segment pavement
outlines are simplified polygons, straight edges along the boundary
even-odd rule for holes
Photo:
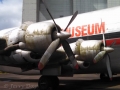
[[[60,83],[58,90],[120,90],[120,74],[114,76],[112,81],[101,81],[99,78],[99,74],[76,74],[72,77],[59,77]],[[38,86],[37,83],[40,76],[39,75],[33,76],[25,75],[27,76],[20,75],[10,74],[6,73],[4,74],[0,74],[0,90],[38,90],[37,87]]]

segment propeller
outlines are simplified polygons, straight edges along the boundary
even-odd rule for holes
[[[55,25],[56,31],[57,29],[59,33],[60,31],[57,27],[57,25],[55,21],[54,20],[54,19],[51,14],[45,2],[43,1],[45,0],[42,0],[43,3],[46,9],[53,21]]]
[[[42,57],[38,65],[38,67],[40,70],[43,69],[44,66],[48,61],[50,57],[55,50],[58,46],[60,41],[59,37],[58,39],[54,40],[49,46]]]
[[[109,53],[106,57],[106,63],[108,74],[111,81],[112,79],[112,73],[110,61],[110,58]]]
[[[65,31],[66,31],[68,27],[73,21],[77,15],[78,13],[78,11],[76,11],[72,17],[68,24],[64,30]]]
[[[110,47],[107,47],[106,45],[106,41],[104,33],[104,30],[103,33],[103,45],[105,45],[101,47],[101,51],[95,56],[93,62],[96,63],[104,58],[104,56],[106,57],[105,60],[106,60],[106,64],[108,73],[110,80],[112,80],[112,74],[110,62],[110,57],[108,53],[112,52],[113,50],[114,52],[114,49]],[[101,21],[101,26],[102,24],[102,19]],[[105,55],[106,55],[107,56],[105,56]]]
[[[68,27],[73,21],[76,17],[78,13],[78,11],[75,12],[70,20],[68,24],[64,30],[63,32],[61,28],[58,28],[58,27],[51,14],[45,2],[43,1],[45,0],[42,0],[45,7],[53,21],[55,25],[57,32],[58,30],[57,35],[55,31],[53,34],[53,36],[55,40],[51,43],[43,55],[38,64],[38,69],[41,70],[42,70],[49,60],[50,57],[57,48],[59,45],[59,44],[63,44],[62,45],[67,55],[72,63],[74,68],[77,69],[79,68],[77,61],[76,61],[73,53],[70,47],[68,42],[65,40],[71,36],[71,34],[70,34],[66,32],[65,32]]]

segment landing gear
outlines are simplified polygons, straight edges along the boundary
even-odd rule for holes
[[[57,90],[57,89],[59,85],[59,80],[57,76],[42,76],[39,78],[38,85],[39,89],[42,90]]]
[[[104,73],[101,73],[100,75],[100,79],[105,81],[108,80],[106,81],[110,80],[108,74]]]

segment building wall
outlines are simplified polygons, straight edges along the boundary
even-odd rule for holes
[[[22,22],[31,21],[35,22],[39,21],[38,13],[39,9],[38,5],[39,6],[38,4],[39,0],[23,0],[23,5],[22,18]]]
[[[72,8],[72,2],[74,1],[70,0],[57,0],[59,1],[55,0],[49,0],[49,2],[46,2],[47,5],[53,17],[56,18],[67,16],[71,15],[73,13]],[[43,4],[44,3],[40,3],[40,8],[39,13],[40,21],[47,20],[51,19]]]
[[[120,4],[120,0],[107,0],[108,9],[110,7],[112,7],[119,6]]]
[[[84,13],[86,12],[98,10],[111,7],[118,6],[120,5],[120,0],[45,0],[48,7],[53,17],[56,18],[72,15],[77,9],[79,13]],[[43,4],[40,0],[23,0],[23,17],[22,22],[27,21],[31,21],[35,22],[47,20],[51,19],[45,8]]]
[[[107,8],[107,0],[75,0],[74,3],[74,11],[78,10],[79,13],[85,13],[86,12],[93,11],[101,9]]]

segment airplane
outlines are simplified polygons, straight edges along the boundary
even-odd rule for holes
[[[59,81],[58,76],[73,76],[73,74],[92,73],[101,73],[99,78],[109,77],[111,80],[114,73],[120,73],[119,56],[120,58],[119,51],[120,51],[119,44],[120,46],[119,34],[120,24],[119,26],[120,7],[117,7],[106,9],[80,14],[79,15],[77,11],[72,15],[74,16],[69,16],[56,19],[53,18],[44,0],[42,0],[45,7],[52,20],[44,21],[35,23],[30,21],[26,22],[25,22],[19,27],[12,28],[6,29],[0,31],[0,71],[17,74],[26,75],[41,75],[41,76],[38,81],[38,87],[42,90],[46,90],[49,88],[55,89],[59,86]]]

